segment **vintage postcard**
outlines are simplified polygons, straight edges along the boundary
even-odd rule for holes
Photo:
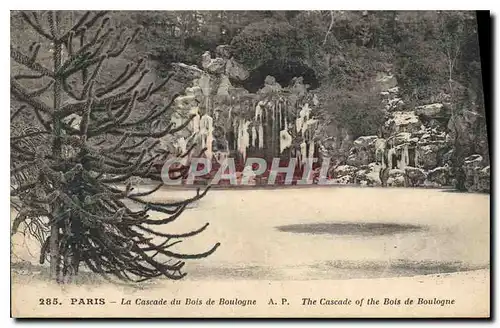
[[[11,316],[16,318],[105,317],[174,318],[383,318],[488,318],[490,314],[490,162],[482,69],[478,15],[472,11],[212,11],[11,11],[10,118]]]

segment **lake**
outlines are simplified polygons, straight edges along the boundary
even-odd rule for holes
[[[212,190],[192,208],[186,210],[179,219],[164,229],[170,232],[181,232],[199,227],[206,222],[211,223],[205,232],[175,246],[179,252],[203,252],[217,242],[222,244],[213,255],[206,259],[190,261],[186,264],[187,279],[243,279],[288,280],[375,278],[435,274],[489,268],[489,206],[490,196],[486,194],[457,193],[450,190],[397,188],[330,187],[309,187],[281,189]],[[163,190],[156,195],[155,199],[177,199],[193,195],[193,190]]]
[[[340,187],[335,186],[315,187],[310,186],[302,188],[293,187],[273,189],[211,189],[206,196],[191,206],[175,221],[162,228],[163,232],[180,233],[196,229],[209,222],[210,226],[201,234],[174,246],[173,250],[183,253],[204,252],[217,242],[222,244],[213,255],[204,259],[186,261],[187,280],[301,280],[379,278],[436,274],[489,268],[489,218],[490,196],[486,194],[458,193],[450,190],[398,188]],[[25,248],[19,235],[13,238],[16,257],[37,263],[38,247],[30,241]],[[161,189],[152,198],[156,200],[177,200],[193,196],[196,191],[185,189]]]

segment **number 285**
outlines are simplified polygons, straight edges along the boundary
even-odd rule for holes
[[[60,304],[58,298],[40,298],[39,301],[39,305],[56,305]]]

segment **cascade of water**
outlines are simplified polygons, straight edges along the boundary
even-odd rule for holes
[[[278,105],[278,111],[279,115],[278,128],[280,132],[283,128],[282,124],[283,120],[283,115],[282,110],[283,112],[283,106],[281,102],[279,102]]]
[[[285,123],[285,130],[289,131],[288,130],[288,117],[286,109],[285,110],[285,121],[284,119]]]
[[[251,132],[252,130],[252,139],[251,137],[252,141],[252,147],[254,148],[256,147],[257,135],[257,130],[255,126],[255,124],[253,124],[252,128]]]
[[[277,128],[276,124],[278,123],[276,119],[276,115],[277,111],[276,104],[275,102],[269,102],[271,109],[272,114],[270,118],[271,122],[271,150],[272,154],[274,154],[275,148],[275,140],[277,133]]]
[[[259,149],[263,149],[264,147],[264,131],[263,126],[261,121],[258,126],[258,138],[259,142],[258,147]]]
[[[314,150],[315,144],[313,140],[312,139],[309,143],[309,152],[308,156],[311,161],[314,157]]]
[[[207,158],[211,160],[213,155],[212,149],[213,145],[213,119],[209,115],[205,114],[201,117],[200,122],[200,130],[201,142],[202,148],[206,148],[206,152]]]
[[[302,108],[299,113],[299,115],[297,119],[296,120],[296,128],[297,132],[301,132],[303,138],[305,135],[305,133],[309,125],[313,124],[317,121],[315,120],[310,119],[310,115],[311,109],[308,104],[307,102]]]
[[[288,148],[292,145],[292,137],[289,132],[285,129],[280,131],[280,153],[283,153],[284,150]]]
[[[263,102],[261,101],[256,105],[255,112],[255,121],[262,121],[262,108]]]
[[[388,152],[388,168],[391,169],[392,169],[394,165],[393,160],[393,156],[395,153],[395,152],[394,148],[390,148]]]
[[[257,142],[256,141],[258,137],[258,147],[260,149],[264,148],[264,141],[263,134],[264,136],[263,127],[263,122],[262,124],[263,116],[263,111],[262,106],[264,106],[264,102],[263,101],[259,101],[256,106],[255,109],[255,117],[254,121],[255,121],[254,125],[252,128],[252,146],[255,147],[257,146]]]
[[[415,167],[419,167],[419,155],[418,157],[419,153],[418,150],[415,146],[414,151],[414,159]]]
[[[191,129],[193,134],[195,134],[199,133],[200,129],[200,118],[199,109],[198,107],[194,107],[190,109],[190,114],[194,114],[195,115],[191,122]]]
[[[302,129],[303,122],[303,118],[299,113],[299,117],[296,118],[296,131],[297,133],[301,131]]]
[[[402,169],[406,168],[409,164],[409,157],[408,144],[405,144],[403,150],[402,158],[404,159],[403,164],[403,165]]]
[[[300,145],[300,156],[299,160],[302,164],[306,163],[307,159],[307,145],[305,141],[303,141]]]
[[[251,122],[241,119],[240,119],[238,127],[238,130],[237,145],[239,153],[242,155],[243,159],[246,159],[246,154],[248,146],[249,148],[250,142],[250,136],[248,130],[250,123]]]
[[[286,113],[286,109],[283,103],[284,102],[279,102],[279,127],[280,149],[280,153],[283,153],[284,150],[292,146],[292,137],[288,131],[288,127]]]
[[[312,129],[309,128],[314,126],[318,121],[315,119],[310,118],[312,119],[310,119],[306,119],[308,120],[303,123],[302,132],[302,136],[305,137],[307,131],[309,131],[309,139],[313,140],[312,139],[313,133],[312,134]]]

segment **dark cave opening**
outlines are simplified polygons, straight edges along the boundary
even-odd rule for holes
[[[270,60],[251,72],[250,76],[241,84],[245,89],[252,93],[256,92],[263,87],[266,76],[273,76],[282,87],[287,87],[293,78],[302,76],[304,84],[309,84],[309,90],[315,89],[320,86],[314,70],[303,63],[299,61]]]

